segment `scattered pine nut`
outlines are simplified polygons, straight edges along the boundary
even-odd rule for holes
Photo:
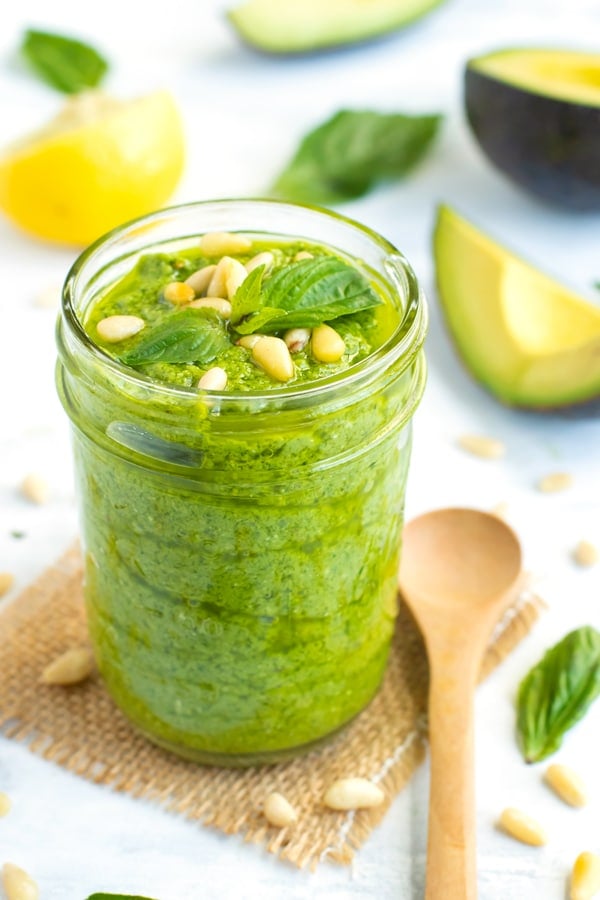
[[[231,270],[230,263],[234,261],[232,257],[224,256],[219,261],[216,266],[206,292],[208,297],[227,297],[227,279]]]
[[[302,351],[308,343],[311,337],[311,330],[307,328],[293,328],[284,333],[283,339],[291,353],[296,353]]]
[[[14,577],[12,573],[6,572],[0,572],[0,597],[3,597],[11,588],[14,583]]]
[[[569,473],[563,472],[557,472],[545,476],[540,479],[537,484],[537,489],[543,493],[551,493],[563,491],[571,487],[573,483],[573,478]]]
[[[47,309],[55,309],[59,306],[61,299],[62,289],[60,286],[55,285],[44,288],[36,296],[34,302],[36,307]]]
[[[246,263],[245,267],[248,274],[261,265],[265,265],[265,271],[267,271],[273,266],[275,258],[273,253],[269,251],[265,251],[258,254],[252,258]]]
[[[587,540],[581,540],[574,549],[572,555],[576,564],[582,567],[590,567],[596,565],[600,559],[600,555],[597,547]]]
[[[226,291],[227,297],[231,300],[239,287],[247,277],[248,273],[244,265],[235,259],[231,259],[227,267],[225,278]]]
[[[222,256],[226,254],[244,253],[251,248],[252,242],[247,238],[242,235],[224,232],[208,232],[200,238],[199,245],[200,251],[207,256]]]
[[[328,789],[323,800],[324,805],[335,810],[350,810],[376,807],[382,804],[385,798],[383,791],[372,782],[364,778],[348,778],[335,781]]]
[[[6,896],[6,900],[38,900],[39,896],[39,889],[36,883],[24,870],[10,862],[6,862],[2,868],[2,877],[3,885]]]
[[[228,377],[226,372],[223,368],[216,366],[210,369],[199,379],[198,388],[204,390],[220,391],[224,390],[227,384]]]
[[[307,259],[313,259],[314,255],[308,251],[302,250],[297,253],[294,257],[294,261],[296,262]]]
[[[557,795],[566,803],[574,807],[582,807],[586,805],[588,801],[586,787],[580,776],[572,768],[558,764],[552,764],[547,769],[545,775],[546,782]]]
[[[508,510],[508,503],[504,502],[500,502],[493,507],[490,511],[494,515],[499,518],[505,520]]]
[[[570,900],[592,900],[600,890],[600,857],[599,855],[586,851],[580,854],[575,861],[571,874],[570,891],[569,896]]]
[[[216,269],[216,264],[212,265],[208,265],[200,269],[193,273],[186,279],[184,283],[192,288],[196,295],[200,295],[206,291]]]
[[[502,441],[482,435],[465,434],[458,438],[458,445],[465,451],[482,458],[491,459],[495,459],[503,457],[506,452],[506,447]]]
[[[240,337],[236,342],[236,344],[245,348],[251,351],[256,344],[264,335],[258,334],[250,334]]]
[[[268,375],[278,381],[285,382],[289,381],[294,375],[294,365],[289,351],[285,343],[282,339],[272,336],[262,336],[254,344],[252,348],[252,358]]]
[[[328,325],[322,324],[313,329],[311,339],[311,351],[314,358],[318,361],[327,363],[339,361],[345,352],[345,343],[341,336],[332,328]]]
[[[96,327],[98,335],[104,340],[111,343],[116,343],[131,337],[136,334],[144,328],[145,324],[144,320],[138,316],[120,315],[113,315],[105,318],[99,321]]]
[[[74,648],[65,652],[46,667],[42,674],[42,682],[49,685],[59,685],[63,686],[72,685],[82,682],[90,676],[93,670],[93,656],[88,648]]]
[[[546,844],[548,839],[545,831],[537,821],[519,810],[514,808],[506,808],[501,814],[498,824],[508,835],[521,842],[533,846],[542,846]]]
[[[35,473],[31,473],[24,478],[20,488],[21,494],[30,501],[38,505],[44,505],[49,500],[49,488],[47,482],[39,475]]]
[[[174,281],[167,284],[163,289],[163,295],[166,300],[178,306],[187,304],[195,298],[195,291],[193,287],[185,282]]]
[[[0,818],[6,816],[9,812],[11,808],[11,801],[8,795],[4,792],[0,792]]]
[[[276,791],[267,796],[264,803],[263,812],[265,817],[270,824],[279,827],[286,827],[296,822],[298,817],[294,808],[284,796]]]
[[[231,303],[224,298],[209,296],[209,297],[197,299],[188,304],[188,308],[204,308],[216,310],[221,317],[225,319],[229,319],[232,311]]]

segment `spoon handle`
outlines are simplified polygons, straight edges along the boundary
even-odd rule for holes
[[[450,648],[442,655],[436,653],[431,667],[429,697],[429,724],[431,771],[426,889],[426,900],[473,900],[477,897],[475,824],[473,703],[478,670],[478,660],[472,660],[468,648]]]

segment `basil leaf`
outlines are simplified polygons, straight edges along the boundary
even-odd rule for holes
[[[142,333],[142,338],[136,346],[119,357],[121,362],[133,366],[154,362],[198,364],[206,364],[214,359],[230,345],[223,322],[214,311],[206,309],[187,309],[171,314],[167,320]]]
[[[360,271],[336,257],[324,256],[293,263],[279,267],[264,281],[262,293],[263,307],[244,322],[235,326],[240,333],[247,334],[261,330],[271,332],[294,327],[314,327],[324,322],[379,305],[383,302]]]
[[[517,732],[523,754],[527,762],[537,762],[552,754],[560,747],[564,734],[583,717],[588,708],[600,692],[600,632],[590,626],[585,626],[570,633],[547,652],[540,662],[532,669],[520,685],[517,702]]]
[[[92,88],[100,83],[108,68],[108,63],[94,48],[78,40],[57,34],[33,30],[26,30],[21,47],[21,54],[40,78],[48,84],[67,94],[74,94],[86,88]]]
[[[331,204],[358,197],[369,191],[377,180],[404,176],[421,160],[430,147],[438,131],[442,118],[441,114],[427,115],[383,114],[373,111],[342,110],[307,135],[302,141],[296,153],[272,187],[272,193],[277,197],[292,201]]]
[[[252,271],[245,279],[236,291],[231,301],[232,308],[231,317],[232,324],[236,323],[243,317],[260,309],[263,303],[263,296],[261,290],[262,278],[265,271],[265,265],[261,265]]]

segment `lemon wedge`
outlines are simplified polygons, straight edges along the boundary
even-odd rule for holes
[[[158,91],[131,101],[118,101],[98,91],[87,91],[70,98],[56,117],[43,128],[9,147],[0,156],[0,209],[18,226],[34,236],[65,244],[86,245],[120,223],[149,212],[164,205],[176,187],[184,166],[184,136],[181,118],[173,97],[166,91]]]

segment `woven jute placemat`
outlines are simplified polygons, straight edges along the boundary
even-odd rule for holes
[[[74,547],[1,613],[2,655],[0,659],[0,727],[6,736],[26,742],[32,751],[88,779],[132,795],[153,800],[167,808],[229,834],[240,833],[248,841],[264,844],[269,851],[301,867],[312,866],[327,858],[347,864],[424,758],[426,747],[426,702],[428,674],[424,648],[415,624],[402,604],[388,671],[381,690],[369,707],[333,742],[307,756],[276,766],[238,770],[203,767],[180,759],[157,748],[132,729],[110,699],[97,676],[72,688],[49,687],[40,683],[40,674],[48,663],[70,647],[87,643],[87,632],[82,596],[82,570],[79,550]],[[485,660],[482,678],[495,668],[530,630],[544,605],[533,593],[523,592],[496,626]],[[377,809],[346,813],[327,811],[322,805],[323,792],[333,780],[347,776],[364,776],[380,784],[386,795],[385,804]],[[299,820],[294,827],[280,830],[268,826],[260,810],[265,796],[274,789],[283,793],[298,810]]]

